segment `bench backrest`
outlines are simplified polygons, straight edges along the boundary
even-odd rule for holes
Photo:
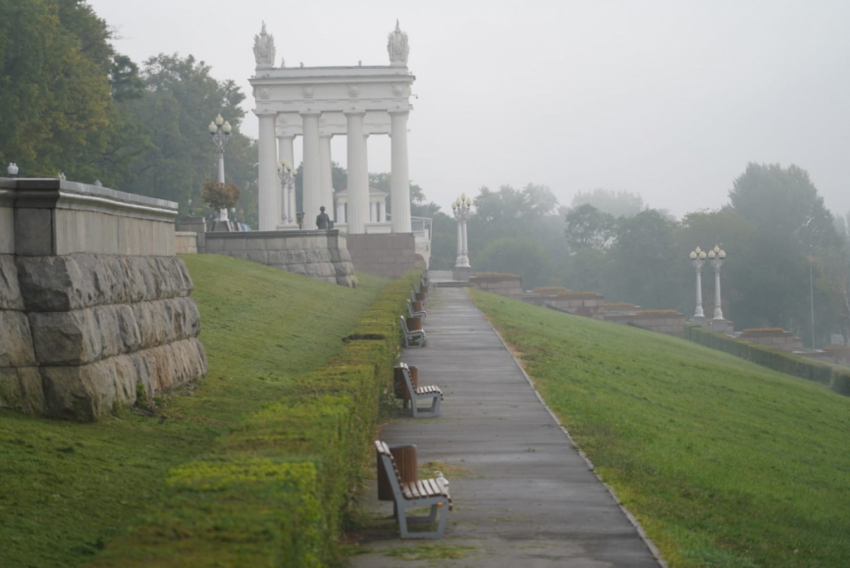
[[[415,389],[413,383],[410,369],[406,363],[399,363],[402,368],[402,373],[405,380],[406,385],[412,400],[415,394]]]
[[[410,370],[408,365],[404,362],[400,362],[398,366],[401,370],[404,378],[407,389],[410,395],[411,399],[414,399],[415,391],[413,384]]]
[[[375,444],[379,461],[381,462],[391,486],[394,496],[397,501],[403,500],[404,498],[401,488],[401,476],[394,458],[391,453],[388,445],[384,442],[376,439]]]

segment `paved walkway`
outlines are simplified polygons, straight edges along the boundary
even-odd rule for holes
[[[391,444],[416,443],[420,465],[434,460],[449,480],[456,509],[450,513],[445,539],[401,541],[397,536],[397,525],[387,520],[365,535],[360,544],[369,552],[353,558],[350,565],[361,568],[436,566],[533,568],[540,567],[656,567],[660,566],[625,514],[581,458],[532,390],[517,364],[463,288],[432,288],[424,324],[428,339],[427,347],[405,349],[401,360],[418,367],[420,384],[438,384],[444,392],[441,417],[416,419],[400,417],[383,428],[382,439]],[[385,516],[392,514],[392,503],[377,501],[373,485],[364,496],[364,508]]]

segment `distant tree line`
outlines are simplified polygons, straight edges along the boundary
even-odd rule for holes
[[[140,66],[114,49],[110,27],[83,0],[0,0],[0,166],[14,161],[20,168],[19,175],[55,177],[61,170],[68,179],[91,184],[97,180],[110,187],[179,202],[182,215],[188,213],[191,198],[193,214],[212,213],[203,206],[202,191],[204,181],[216,179],[216,155],[206,127],[219,113],[234,127],[226,148],[225,165],[227,181],[237,184],[244,195],[235,208],[238,220],[257,225],[256,143],[239,132],[244,113],[238,105],[246,98],[232,80],[222,81],[212,78],[209,66],[193,57],[161,54],[148,59]]]
[[[691,316],[695,307],[695,273],[687,254],[697,246],[705,250],[718,244],[729,253],[721,271],[724,316],[735,321],[737,329],[781,326],[803,337],[806,343],[811,343],[811,303],[814,299],[815,344],[828,343],[830,334],[840,332],[850,341],[850,214],[835,217],[829,212],[804,169],[794,166],[750,164],[731,186],[728,204],[715,211],[696,211],[676,220],[667,211],[649,208],[638,195],[601,189],[575,195],[570,207],[560,207],[549,188],[530,184],[521,190],[505,185],[495,192],[483,186],[474,200],[474,210],[468,222],[471,262],[476,271],[512,272],[522,275],[525,288],[554,284],[578,291],[601,291],[610,302],[633,302],[647,309],[677,309]],[[435,216],[435,237],[452,245],[434,242],[432,266],[447,269],[455,263],[455,221],[439,211]],[[706,314],[713,314],[714,294],[713,268],[707,262],[703,270],[703,295]]]

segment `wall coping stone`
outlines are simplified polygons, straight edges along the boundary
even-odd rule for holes
[[[16,179],[0,178],[0,193],[5,201],[10,198],[9,192],[14,199],[14,208],[19,209],[63,209],[99,212],[149,220],[173,222],[177,216],[178,203],[115,190],[103,187],[49,178],[26,178]]]

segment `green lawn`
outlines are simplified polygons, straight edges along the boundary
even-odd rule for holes
[[[166,418],[145,416],[125,410],[96,424],[74,424],[28,417],[0,410],[0,566],[45,568],[82,566],[111,538],[127,529],[133,520],[154,508],[166,493],[166,472],[211,450],[215,440],[268,402],[277,400],[296,375],[319,367],[343,347],[341,339],[375,298],[387,281],[358,272],[359,288],[350,289],[309,279],[256,264],[218,255],[188,255],[184,257],[196,286],[193,297],[197,300],[202,318],[202,339],[208,355],[209,371],[192,392],[172,397],[161,411]]]
[[[509,343],[515,346],[541,394],[625,505],[638,518],[671,567],[841,567],[850,565],[850,399],[816,384],[768,370],[729,355],[682,340],[637,329],[563,314],[474,290],[472,296]]]

